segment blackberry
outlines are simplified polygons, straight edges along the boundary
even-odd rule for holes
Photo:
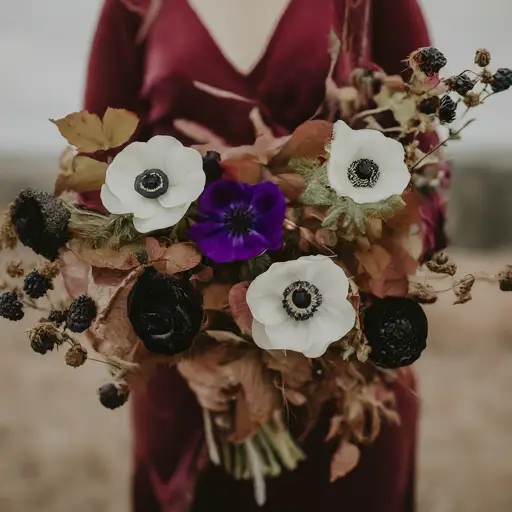
[[[64,323],[66,322],[67,316],[67,311],[55,310],[51,310],[48,319],[49,322],[53,323],[58,327],[59,327]]]
[[[90,326],[97,314],[97,307],[95,302],[90,296],[82,295],[74,300],[71,304],[68,310],[66,320],[66,325],[72,332],[81,333],[87,330]]]
[[[65,245],[69,237],[68,227],[70,216],[70,212],[62,201],[45,192],[26,189],[19,194],[11,207],[11,219],[14,230],[22,244],[30,248],[36,253],[52,261],[56,260],[59,255],[59,249]]]
[[[23,289],[27,296],[31,298],[36,299],[43,297],[47,292],[49,290],[53,289],[53,285],[50,279],[43,275],[39,271],[35,270],[27,275],[24,281]]]
[[[221,178],[224,172],[224,169],[220,163],[221,159],[220,154],[214,151],[207,151],[206,155],[203,158],[203,169],[206,175],[206,180],[207,184],[208,184]]]
[[[439,98],[436,96],[435,96],[421,100],[418,107],[420,112],[427,115],[436,114],[439,108],[440,102]]]
[[[474,61],[476,65],[483,68],[488,67],[491,61],[491,55],[489,51],[485,49],[478,49],[476,52]]]
[[[385,368],[394,369],[410,365],[418,359],[425,348],[428,334],[428,321],[422,308],[412,299],[397,297],[389,297],[381,299],[377,299],[367,310],[364,317],[364,332],[371,349],[370,358],[375,365]]]
[[[37,353],[44,355],[49,351],[53,351],[56,344],[54,338],[49,334],[44,333],[40,333],[39,335],[32,337],[31,342],[31,348]]]
[[[0,316],[9,320],[14,321],[20,321],[24,316],[23,306],[15,292],[6,292],[0,295]]]
[[[413,59],[418,66],[421,72],[428,76],[431,76],[439,72],[447,63],[446,57],[436,47],[426,47],[419,50],[414,54]]]
[[[490,83],[493,92],[500,92],[504,91],[508,89],[512,86],[512,70],[508,68],[499,68],[494,74]]]
[[[499,283],[500,289],[502,291],[512,292],[512,278],[503,278],[505,279],[501,279]]]
[[[129,397],[129,389],[120,389],[113,383],[103,385],[98,391],[100,402],[103,406],[109,409],[113,410],[125,404]]]
[[[458,93],[459,95],[464,96],[473,89],[475,84],[468,75],[463,73],[449,79],[447,83],[450,89]]]
[[[440,105],[438,114],[440,122],[443,124],[450,124],[455,120],[456,116],[457,105],[452,99],[449,95],[444,95],[440,101]]]

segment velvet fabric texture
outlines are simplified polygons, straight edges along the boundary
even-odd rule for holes
[[[161,0],[150,7],[150,0],[106,0],[99,21],[91,52],[86,90],[85,108],[100,115],[109,107],[130,109],[142,117],[138,138],[145,141],[154,134],[171,134],[186,144],[202,142],[197,134],[212,134],[231,145],[249,144],[254,140],[254,128],[248,116],[255,106],[276,135],[286,134],[313,115],[324,98],[324,84],[330,62],[327,50],[329,30],[334,26],[344,44],[335,75],[341,81],[354,66],[375,63],[389,73],[401,73],[405,67],[403,61],[413,49],[430,44],[427,29],[416,0],[292,0],[278,25],[260,61],[249,75],[240,74],[228,61],[186,0]],[[364,448],[360,464],[354,472],[333,484],[329,483],[329,464],[333,446],[323,443],[327,416],[307,439],[306,450],[308,458],[297,471],[269,482],[269,498],[266,506],[260,509],[254,504],[251,485],[234,481],[217,469],[209,467],[199,473],[203,452],[202,414],[194,395],[174,369],[161,367],[147,383],[134,386],[132,394],[134,450],[133,510],[137,512],[172,512],[221,510],[225,512],[276,511],[411,512],[414,508],[414,471],[418,406],[413,373],[406,369],[395,387],[402,425],[385,427],[375,444]],[[82,205],[101,210],[98,192],[82,195]]]

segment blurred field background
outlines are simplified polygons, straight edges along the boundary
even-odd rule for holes
[[[438,304],[427,307],[431,330],[429,348],[417,366],[420,378],[422,410],[419,481],[420,512],[511,512],[512,502],[512,294],[503,294],[484,282],[475,288],[473,301],[463,306],[451,306],[452,295],[447,293]],[[76,371],[64,365],[62,353],[42,357],[32,352],[18,325],[1,322],[0,371],[0,512],[124,512],[129,510],[130,440],[128,407],[112,413],[99,405],[94,391],[108,378],[104,366],[92,363]],[[61,116],[79,108],[89,39],[101,0],[70,2],[63,0],[19,0],[0,9],[0,66],[3,71],[0,83],[0,201],[2,207],[24,186],[51,188],[62,140],[47,119]],[[451,251],[463,273],[478,270],[494,271],[512,261],[512,231],[504,229],[504,220],[512,220],[512,179],[509,119],[507,114],[512,111],[512,92],[477,110],[479,121],[469,129],[463,141],[453,146],[454,180],[448,225],[454,245]],[[485,7],[473,8],[461,0],[423,0],[436,43],[449,57],[448,72],[457,72],[471,65],[474,48],[487,45],[499,66],[512,66],[512,36],[508,27],[512,7],[507,0],[487,0]],[[0,264],[21,255],[1,255]],[[27,318],[22,328],[31,325],[33,318]]]

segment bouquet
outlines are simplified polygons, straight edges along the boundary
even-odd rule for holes
[[[505,291],[512,290],[512,267],[497,270],[494,275],[476,273],[456,279],[456,264],[440,251],[445,247],[442,189],[450,178],[441,150],[474,120],[457,119],[458,106],[466,113],[512,85],[511,69],[489,70],[490,54],[485,50],[476,51],[476,68],[444,79],[439,75],[447,60],[439,50],[430,47],[417,50],[408,57],[410,81],[373,69],[355,69],[346,85],[338,87],[329,75],[326,85],[326,98],[317,115],[286,137],[275,138],[256,111],[253,118],[257,136],[253,145],[235,148],[207,146],[188,148],[170,136],[155,136],[147,142],[134,142],[139,119],[129,111],[108,109],[102,119],[83,110],[53,122],[71,146],[63,155],[54,194],[28,189],[21,192],[7,211],[0,238],[4,250],[13,249],[19,241],[46,260],[36,269],[26,269],[22,262],[8,264],[0,302],[0,315],[11,321],[22,320],[26,308],[45,309],[45,314],[28,332],[31,348],[41,355],[66,346],[65,363],[76,368],[91,360],[107,363],[113,380],[99,389],[99,401],[112,410],[127,402],[133,378],[148,375],[157,364],[176,365],[203,406],[206,443],[211,462],[222,466],[237,479],[253,479],[257,503],[265,502],[265,479],[295,468],[305,456],[300,444],[327,405],[331,412],[328,440],[338,440],[331,467],[331,480],[343,477],[358,464],[359,446],[374,441],[384,421],[399,422],[390,383],[419,358],[427,344],[428,324],[422,305],[434,303],[440,292],[453,291],[456,305],[467,302],[477,279],[493,280]],[[89,211],[74,204],[74,194],[100,189],[104,212]],[[421,147],[419,138],[436,130],[440,124],[448,127],[447,136],[434,146]],[[416,276],[418,271],[442,275],[451,283],[440,291]],[[56,280],[63,279],[68,297],[55,306]],[[333,69],[339,47],[334,40],[332,50]],[[91,358],[86,340],[99,355]]]

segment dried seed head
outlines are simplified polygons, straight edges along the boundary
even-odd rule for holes
[[[65,359],[67,365],[72,367],[77,368],[81,366],[86,362],[87,358],[87,351],[84,347],[79,344],[73,346],[68,350],[66,354]]]
[[[487,70],[483,70],[480,76],[481,76],[481,82],[486,85],[491,83],[493,79],[494,76],[493,73]]]
[[[53,351],[54,347],[62,344],[62,339],[58,330],[52,324],[40,324],[29,331],[28,336],[33,350],[37,353],[44,355],[49,351]]]
[[[52,280],[60,274],[60,268],[58,263],[56,262],[50,263],[52,262],[46,262],[39,271],[42,275],[46,277],[47,279]]]
[[[463,304],[471,300],[472,298],[471,294],[471,290],[475,282],[475,277],[472,275],[468,275],[463,278],[456,284],[454,288],[454,292],[457,298],[457,299],[454,303],[455,305],[459,304]]]
[[[435,290],[431,285],[419,283],[411,283],[409,293],[410,297],[417,301],[418,303],[423,304],[432,304],[436,302],[438,298],[437,292]]]
[[[23,265],[21,261],[13,262],[14,261],[10,262],[6,265],[6,272],[11,278],[15,279],[19,278],[23,276],[25,271],[24,270]]]
[[[469,91],[465,96],[463,100],[464,104],[468,107],[475,107],[479,105],[481,103],[480,96],[477,92]]]
[[[489,51],[485,49],[478,49],[476,52],[474,61],[476,65],[483,68],[488,67],[491,61],[491,55]]]
[[[0,248],[13,249],[17,246],[18,238],[14,229],[11,217],[11,213],[10,206],[4,216],[3,222],[0,228]]]

